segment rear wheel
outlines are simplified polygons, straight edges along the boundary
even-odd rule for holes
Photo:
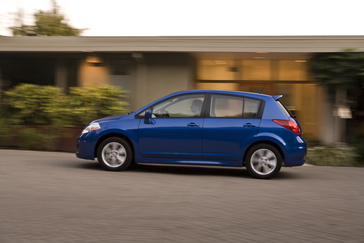
[[[97,154],[98,160],[100,164],[104,169],[112,171],[118,171],[127,169],[131,163],[132,159],[132,151],[128,142],[121,138],[117,137],[112,137],[103,141],[98,148]]]
[[[282,163],[282,158],[278,150],[273,146],[269,144],[259,144],[252,147],[248,152],[246,156],[245,163],[247,169],[249,174],[255,178],[264,179],[268,179],[274,176],[280,171]]]

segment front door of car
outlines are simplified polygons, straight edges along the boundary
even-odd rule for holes
[[[205,94],[190,94],[188,95],[181,95],[170,98],[159,103],[150,108],[152,112],[152,116],[148,122],[141,119],[139,127],[139,146],[140,156],[144,158],[149,158],[178,159],[195,160],[202,159],[202,131],[204,119],[201,116],[201,112],[205,98]]]
[[[210,161],[219,161],[223,164],[230,165],[240,165],[242,161],[241,157],[243,148],[244,148],[249,140],[253,139],[257,133],[260,123],[259,112],[261,101],[259,100],[229,95],[211,95],[209,115],[210,116],[205,119],[203,131],[203,159]]]

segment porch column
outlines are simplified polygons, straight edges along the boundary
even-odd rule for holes
[[[67,88],[67,68],[65,63],[65,59],[61,58],[56,62],[55,79],[55,85],[60,88],[61,88],[63,92],[66,92]]]
[[[322,141],[326,144],[333,144],[346,141],[346,120],[340,117],[338,113],[338,108],[345,104],[346,94],[346,89],[341,88],[337,88],[335,96],[335,102],[329,101],[327,96],[322,100],[326,100],[322,106],[323,110],[322,111],[322,120],[323,122],[321,126],[322,128],[321,132]]]
[[[133,53],[133,57],[135,61],[134,82],[133,90],[134,92],[131,107],[134,110],[140,108],[145,105],[147,105],[149,100],[148,99],[148,69],[147,64],[146,64],[142,54],[140,53]]]

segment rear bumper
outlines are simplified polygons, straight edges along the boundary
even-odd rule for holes
[[[291,149],[287,150],[287,154],[285,157],[285,167],[301,166],[302,165],[306,162],[305,161],[307,153],[307,146],[302,146],[298,147],[290,148]]]

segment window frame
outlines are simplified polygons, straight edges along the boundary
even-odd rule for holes
[[[237,95],[229,94],[209,93],[207,98],[206,100],[207,104],[207,108],[205,111],[204,117],[208,118],[225,119],[261,119],[262,117],[265,105],[265,101],[262,99],[255,98]],[[243,99],[243,104],[242,117],[214,117],[210,116],[210,112],[212,99],[212,96],[222,96],[235,97]],[[245,99],[257,100],[260,103],[258,107],[257,114],[255,117],[243,117],[244,113]]]
[[[204,92],[198,92],[200,93],[195,93],[181,94],[164,99],[161,101],[157,103],[152,105],[140,112],[136,115],[135,116],[136,119],[143,119],[145,118],[144,115],[142,117],[140,114],[149,110],[151,110],[153,115],[153,110],[155,106],[157,106],[162,103],[167,101],[168,100],[173,99],[181,96],[185,96],[198,95],[204,96],[203,104],[202,107],[201,112],[199,117],[155,117],[152,119],[182,119],[201,118],[206,118],[204,115],[206,114],[205,110],[206,110],[208,94]]]
[[[243,96],[239,95],[230,94],[210,93],[200,92],[198,93],[181,94],[174,96],[170,97],[150,106],[137,114],[135,117],[137,119],[142,119],[146,118],[144,116],[140,116],[140,114],[147,111],[147,110],[151,110],[153,113],[153,107],[158,105],[163,102],[167,101],[168,99],[172,99],[180,96],[195,95],[204,95],[204,99],[200,117],[157,117],[152,119],[174,119],[179,118],[177,119],[206,118],[227,119],[261,119],[263,114],[265,105],[265,101],[262,99]],[[234,97],[243,98],[245,103],[245,98],[250,99],[261,101],[258,109],[257,116],[253,118],[237,117],[211,117],[210,114],[211,100],[213,95],[222,96],[227,96]]]

